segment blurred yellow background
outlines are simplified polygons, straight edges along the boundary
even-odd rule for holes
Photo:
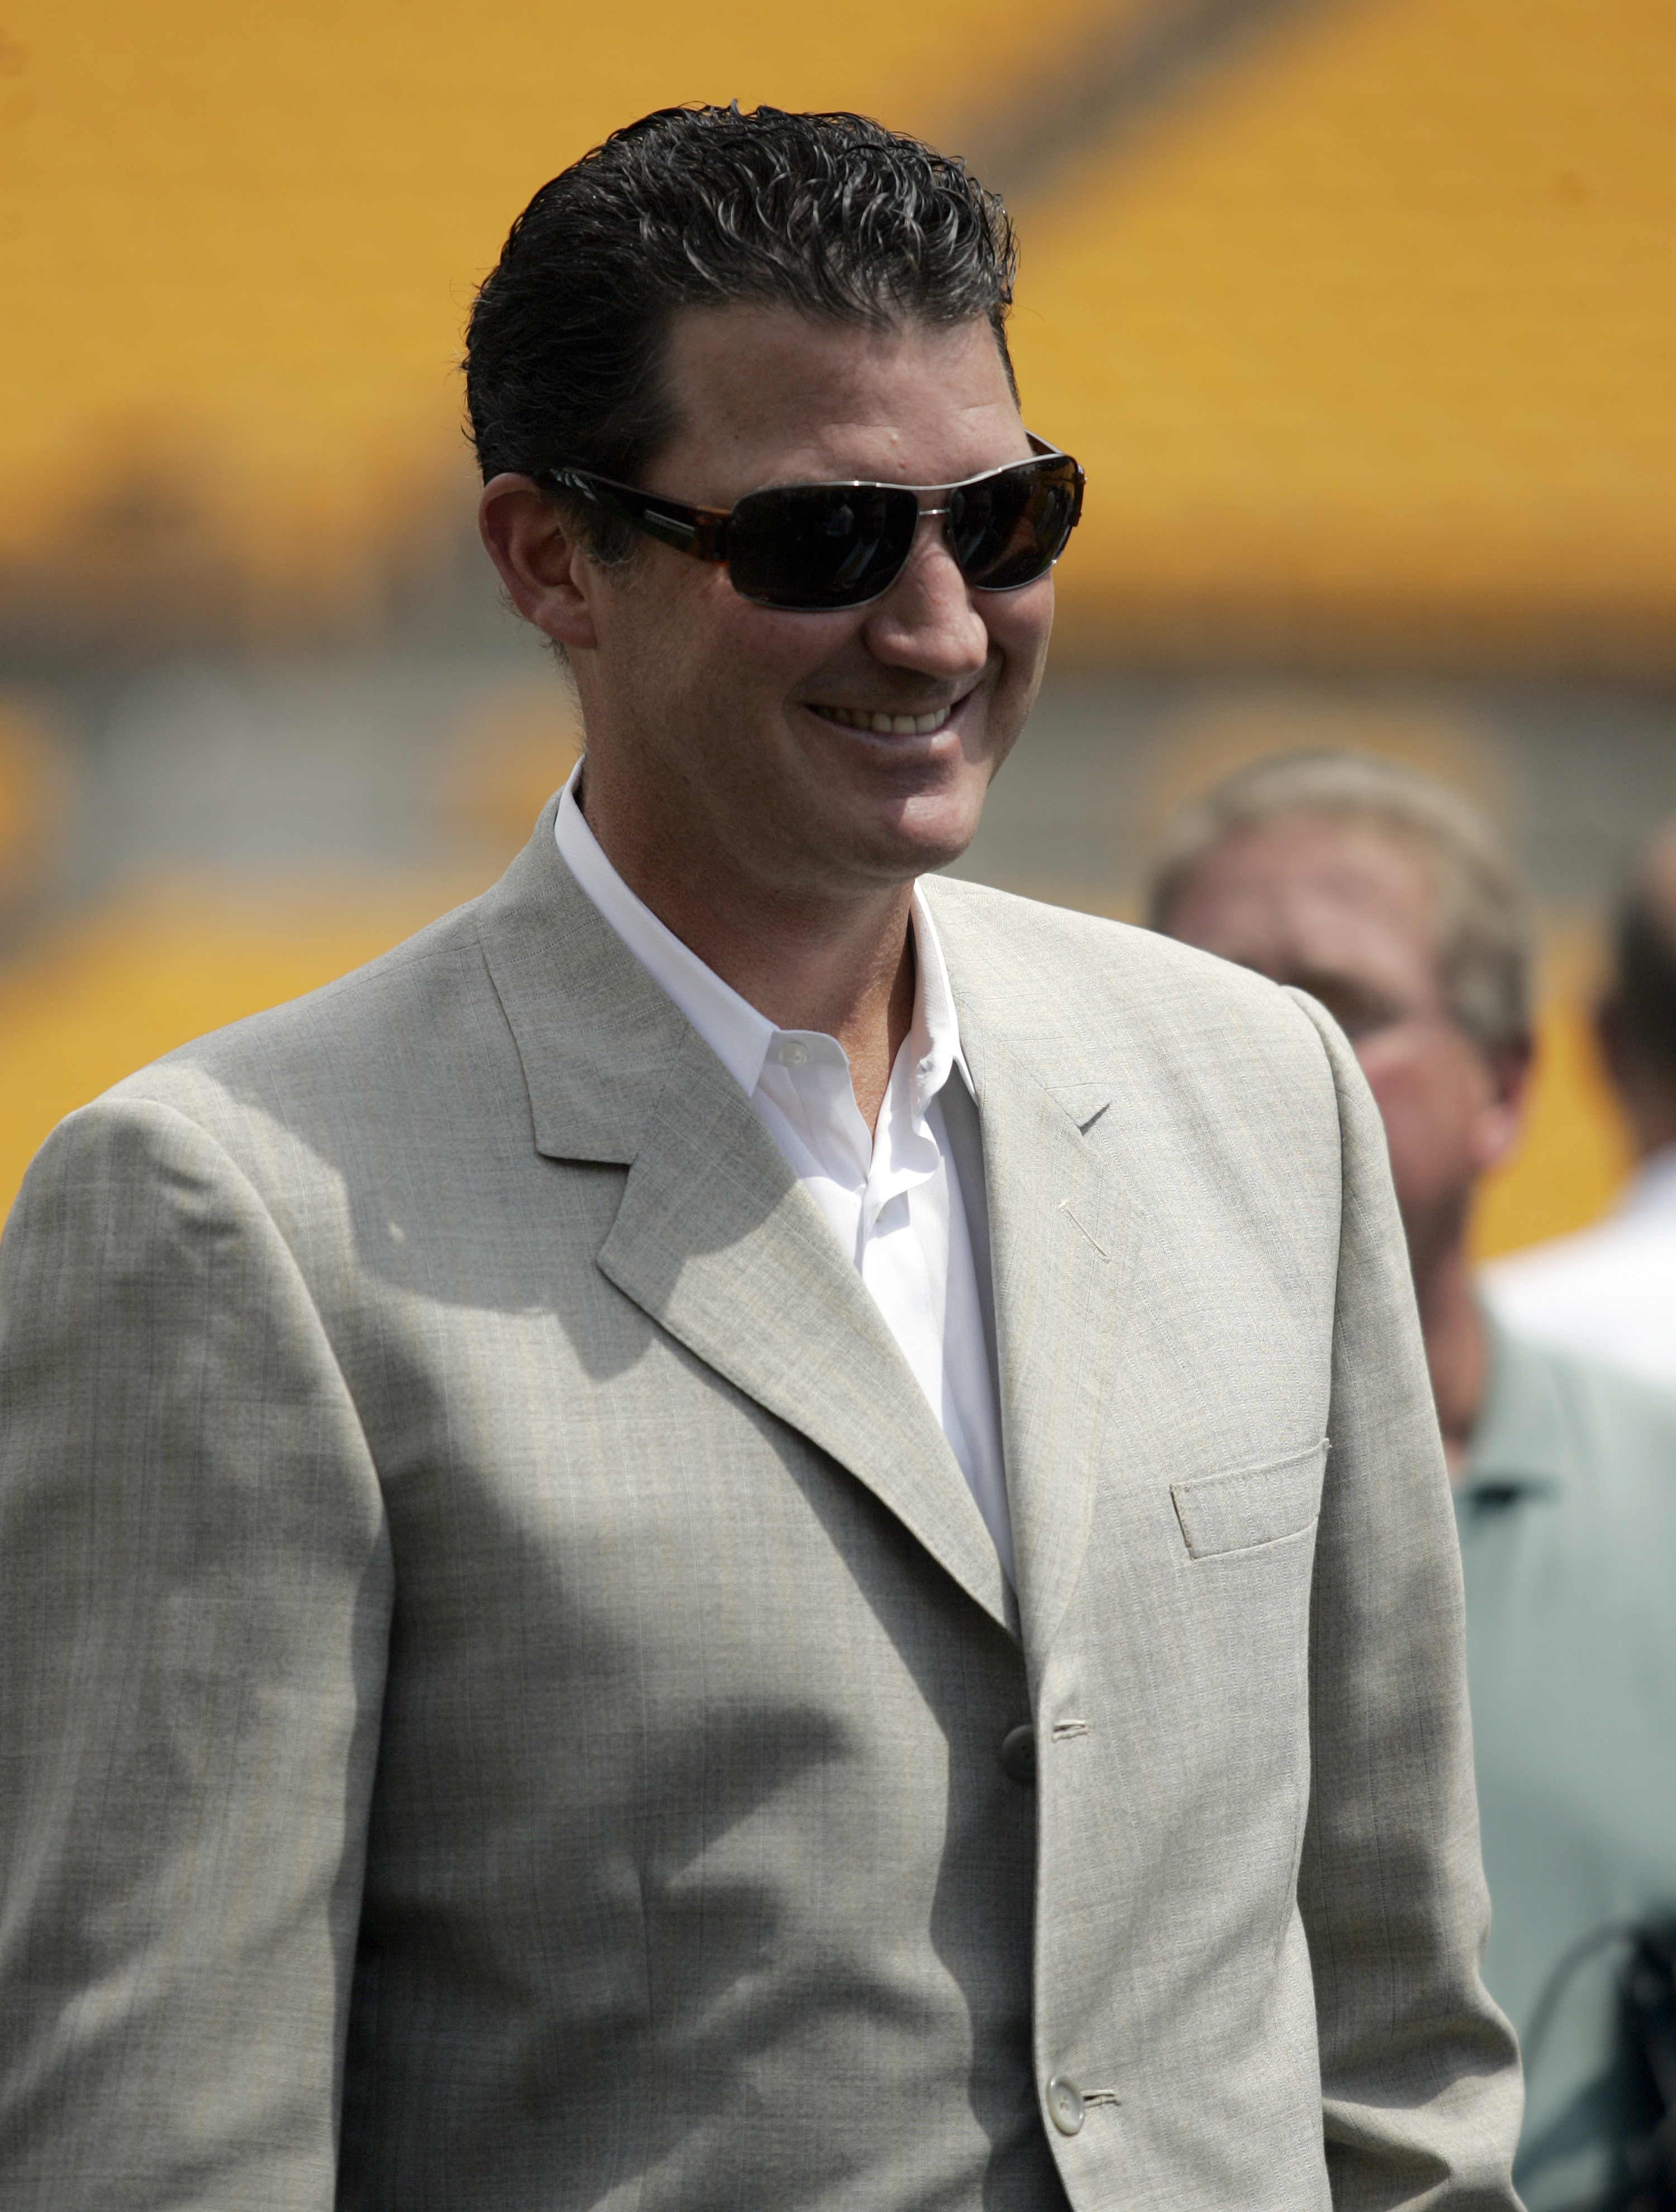
[[[1623,1176],[1624,1145],[1586,1043],[1594,915],[1637,836],[1676,802],[1676,20],[1666,0],[1326,0],[1187,7],[1180,0],[854,0],[841,20],[756,0],[489,10],[303,0],[272,15],[179,1],[0,0],[0,1211],[55,1118],[158,1049],[338,972],[490,878],[574,753],[568,701],[473,578],[457,352],[471,295],[531,190],[619,121],[677,100],[858,107],[969,152],[1009,192],[1024,251],[1013,337],[1029,419],[1088,465],[1089,513],[1061,573],[1060,640],[1031,758],[1010,771],[975,868],[1043,895],[1133,913],[1152,792],[1207,764],[1182,732],[1200,696],[1278,684],[1266,742],[1288,742],[1287,700],[1335,685],[1341,732],[1393,750],[1379,702],[1419,690],[1487,734],[1426,755],[1503,812],[1548,915],[1543,1066],[1526,1152],[1485,1195],[1479,1245],[1496,1252],[1592,1218]]]

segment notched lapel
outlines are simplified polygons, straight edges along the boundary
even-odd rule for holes
[[[1004,1626],[1017,1617],[993,1544],[940,1428],[861,1279],[732,1077],[690,1030],[655,1103],[649,1106],[618,1215],[598,1259],[602,1271],[628,1297],[713,1369],[824,1450],[872,1490],[969,1594]]]
[[[979,1098],[991,1223],[1004,1447],[1024,1641],[1032,1654],[1046,1650],[1068,1603],[1090,1534],[1097,1463],[1139,1216],[1137,1204],[1119,1188],[1080,1123],[1100,1126],[1100,1103],[1079,1097],[1061,1103],[1005,1042],[975,1035],[967,1052]]]

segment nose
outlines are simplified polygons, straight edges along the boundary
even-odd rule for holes
[[[902,569],[888,591],[870,608],[862,634],[870,650],[878,660],[946,680],[959,680],[981,672],[991,653],[988,627],[973,592],[960,573],[945,536],[945,512],[938,508],[922,510],[914,544]]]

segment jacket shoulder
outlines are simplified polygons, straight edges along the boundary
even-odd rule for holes
[[[130,1074],[59,1124],[38,1157],[38,1165],[140,1141],[164,1146],[204,1140],[265,1188],[281,1166],[291,1180],[314,1180],[311,1161],[331,1160],[343,1167],[355,1151],[434,1119],[440,1103],[494,1091],[514,1111],[516,1127],[528,1125],[523,1085],[479,941],[477,899],[446,915],[373,960],[307,993],[189,1041]]]
[[[1313,1002],[1248,969],[1133,924],[1053,905],[961,880],[940,878],[924,886],[951,966],[1006,994],[1015,1011],[1010,1027],[1063,1026],[1069,1046],[1078,1036],[1149,1034],[1189,1054],[1199,1046],[1217,1058],[1243,1050],[1301,1054],[1316,1070],[1324,1070],[1322,1016]]]
[[[146,1098],[178,1103],[206,1085],[244,1089],[278,1083],[311,1062],[355,1060],[365,1065],[427,1048],[435,1030],[458,1018],[458,1002],[487,989],[477,926],[481,897],[454,909],[371,960],[301,994],[188,1040],[121,1079],[103,1095],[112,1103]]]

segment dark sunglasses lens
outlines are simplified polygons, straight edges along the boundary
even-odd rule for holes
[[[837,609],[861,604],[882,592],[902,567],[912,545],[919,515],[917,495],[903,487],[867,486],[781,486],[748,495],[731,511],[726,541],[728,573],[735,588],[745,598],[769,606],[805,611]]]
[[[1077,465],[1068,457],[1049,456],[997,472],[956,492],[950,500],[949,535],[961,571],[973,587],[991,590],[1015,589],[1043,575],[1063,550],[1075,521],[1079,503]]]

